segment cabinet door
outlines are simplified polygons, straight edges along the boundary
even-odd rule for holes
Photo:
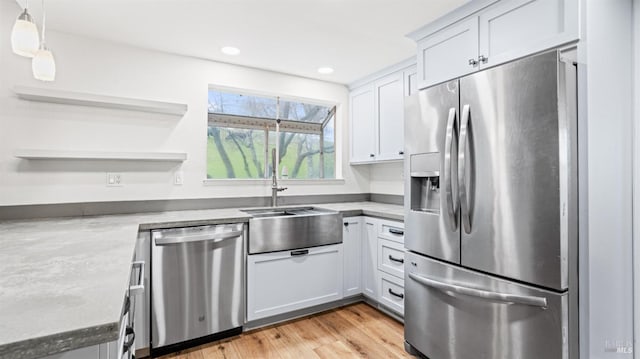
[[[474,72],[478,69],[477,65],[470,64],[470,61],[476,61],[478,56],[478,18],[474,16],[450,26],[434,34],[419,41],[417,45],[418,49],[417,59],[418,87],[420,89]]]
[[[404,85],[403,72],[400,71],[383,78],[375,82],[375,95],[378,135],[378,154],[377,159],[382,160],[389,160],[402,159],[404,143]]]
[[[344,297],[357,295],[362,293],[362,232],[362,217],[343,218],[343,241],[344,271],[343,275],[344,281]]]
[[[579,39],[578,22],[578,0],[510,0],[499,2],[480,15],[479,22],[480,55],[485,59],[480,64],[481,68],[495,65],[573,41]]]
[[[375,116],[374,112],[375,108],[375,100],[373,84],[370,84],[355,90],[351,92],[350,98],[351,110],[350,132],[351,146],[351,163],[366,162],[370,162],[375,160]]]
[[[377,252],[377,231],[378,221],[371,218],[365,218],[363,229],[362,262],[362,276],[363,294],[368,297],[378,302],[378,285]]]
[[[253,320],[263,318],[341,299],[343,295],[343,259],[342,244],[338,244],[297,250],[252,255],[248,255],[247,290],[247,320]]]

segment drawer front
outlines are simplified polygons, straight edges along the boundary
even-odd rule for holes
[[[379,231],[378,236],[382,238],[400,243],[404,243],[404,224],[403,222],[384,220],[379,220]]]
[[[405,295],[404,284],[404,280],[398,278],[384,273],[380,273],[380,303],[400,315],[404,317],[404,299]]]
[[[404,259],[405,253],[403,245],[399,243],[379,238],[378,241],[378,269],[386,273],[396,276],[400,278],[404,278]]]
[[[341,299],[343,295],[343,244],[287,251],[248,256],[247,320],[255,320]]]

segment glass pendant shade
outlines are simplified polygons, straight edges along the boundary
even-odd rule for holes
[[[37,79],[43,81],[49,82],[55,80],[56,70],[56,66],[54,58],[52,52],[43,45],[37,52],[32,61],[32,66],[33,76]]]
[[[39,38],[38,30],[30,15],[25,8],[16,21],[13,27],[11,37],[12,50],[16,54],[27,57],[34,57],[39,48],[40,43]]]

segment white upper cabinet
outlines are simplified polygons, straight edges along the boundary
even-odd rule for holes
[[[359,88],[351,92],[350,97],[350,106],[351,110],[350,123],[351,155],[351,162],[366,162],[375,160],[376,152],[375,148],[376,144],[375,137],[376,130],[374,124],[374,118],[375,100],[373,84],[369,84]]]
[[[389,160],[402,159],[403,155],[404,137],[404,79],[403,72],[400,71],[383,78],[375,82],[375,98],[377,118],[378,136],[378,148],[377,159],[382,160]]]
[[[350,164],[364,164],[385,161],[403,161],[404,139],[404,101],[405,97],[417,92],[418,85],[416,67],[409,61],[405,61],[378,73],[372,75],[361,81],[350,91],[350,135],[351,143]]]
[[[471,17],[448,27],[418,42],[417,46],[418,80],[418,88],[422,88],[473,72],[477,70],[478,44],[478,17]]]
[[[417,43],[418,88],[424,88],[465,75],[478,70],[503,63],[532,54],[564,45],[579,39],[579,17],[578,0],[503,0],[495,2],[479,10],[474,3],[469,3],[459,11],[453,14],[447,27],[447,16],[437,21],[439,28],[428,25],[410,35]]]
[[[413,65],[412,67],[404,71],[405,96],[410,96],[418,92],[418,82],[417,67]]]
[[[510,0],[497,3],[479,16],[480,46],[479,54],[487,61],[481,65],[484,67],[491,66],[524,56],[537,51],[557,46],[578,39],[578,11],[577,2],[572,0]]]

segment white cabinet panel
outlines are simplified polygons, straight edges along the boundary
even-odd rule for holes
[[[379,222],[379,232],[378,236],[382,238],[397,242],[403,244],[404,242],[404,223],[397,221],[385,220],[381,219]]]
[[[418,79],[417,68],[418,67],[414,66],[404,71],[405,96],[410,96],[418,92]]]
[[[417,57],[418,69],[418,88],[423,88],[470,73],[476,71],[479,67],[470,64],[470,60],[475,61],[478,56],[478,18],[474,16],[468,19],[463,20],[419,41],[417,45],[418,49]]]
[[[47,356],[42,359],[120,359],[118,351],[116,342],[110,342],[77,349]]]
[[[378,132],[378,160],[386,160],[401,159],[404,145],[404,79],[403,72],[398,71],[375,82],[375,98]]]
[[[247,315],[247,320],[254,320],[292,311],[341,299],[343,295],[343,244],[337,244],[300,250],[251,255],[248,256]]]
[[[131,293],[131,298],[133,309],[135,340],[134,350],[148,349],[150,340],[149,335],[149,326],[150,320],[149,313],[150,293],[149,289],[150,277],[150,231],[143,231],[139,233],[136,246],[135,259],[136,262],[144,262],[145,266],[143,274],[142,290]]]
[[[405,252],[403,244],[379,238],[378,241],[378,269],[382,271],[400,278],[404,278],[404,262]]]
[[[362,262],[362,276],[363,294],[368,297],[376,301],[378,300],[378,285],[377,252],[377,245],[378,221],[375,219],[365,217],[363,229]]]
[[[479,15],[479,31],[480,47],[479,54],[488,60],[482,63],[481,67],[491,66],[566,43],[578,39],[578,5],[576,0],[511,0],[498,3]]]
[[[384,273],[380,274],[380,298],[379,302],[383,305],[403,316],[404,316],[404,280]]]
[[[344,281],[344,297],[362,294],[362,217],[350,217],[343,219],[343,245],[344,271],[343,275]]]
[[[350,102],[351,114],[350,118],[351,162],[353,163],[375,161],[375,135],[376,131],[375,124],[375,96],[373,84],[362,87],[351,92],[350,97]]]

